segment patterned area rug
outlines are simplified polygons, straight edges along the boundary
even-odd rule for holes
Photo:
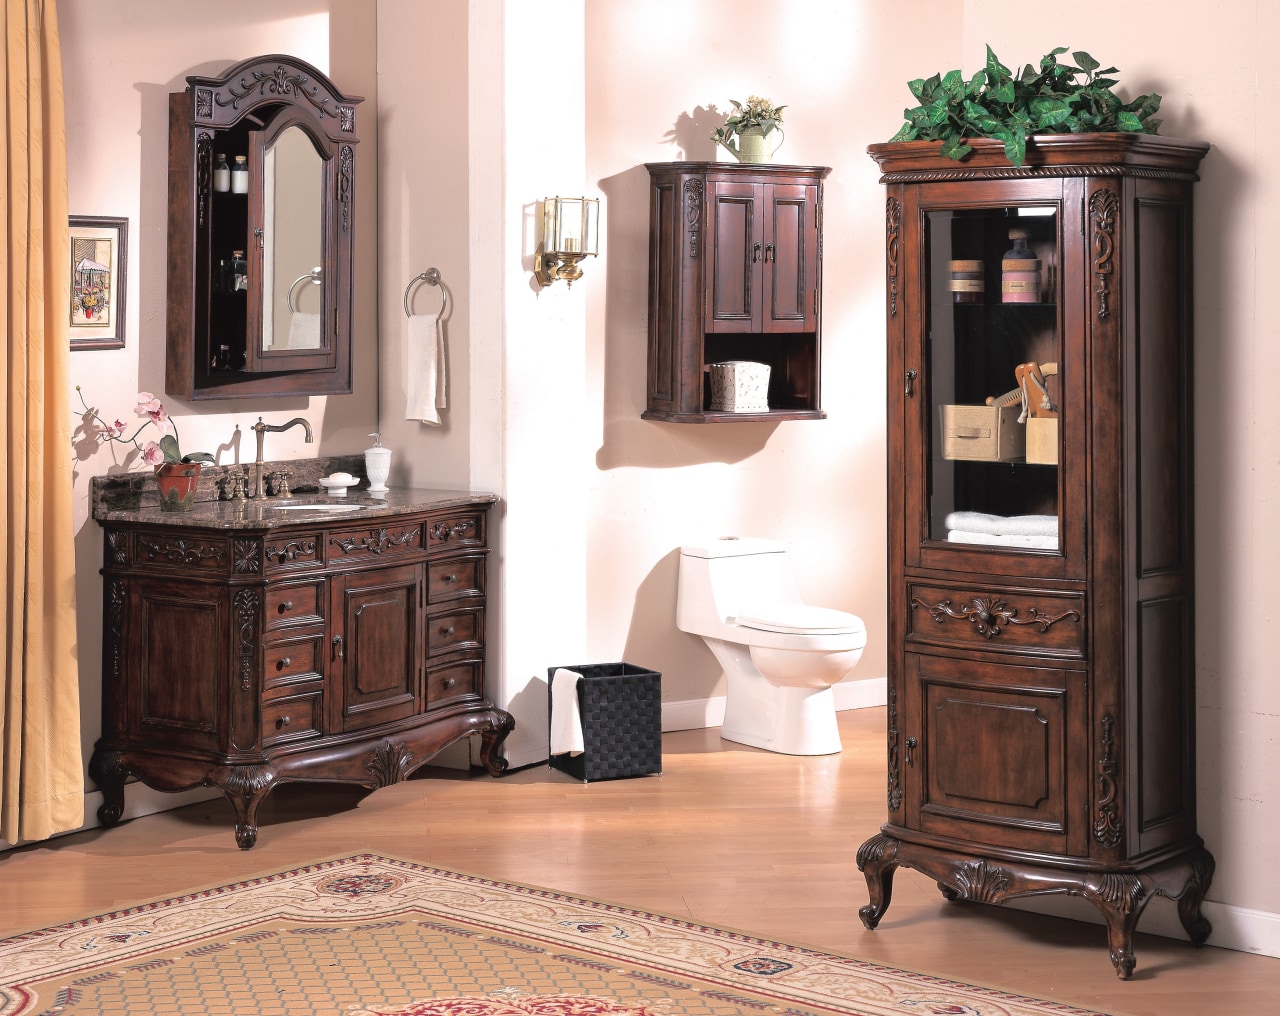
[[[1099,1015],[1084,1010],[516,884],[503,883],[372,854],[359,854],[0,940],[0,1016],[118,1014],[153,1016],[180,1014],[407,1016],[738,1016],[745,1013],[777,1013],[795,1016],[916,1014],[968,1016]]]

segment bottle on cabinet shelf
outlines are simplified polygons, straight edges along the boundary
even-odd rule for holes
[[[1030,232],[1024,228],[1009,229],[1009,237],[1013,246],[1002,258],[1002,303],[1035,303],[1040,301],[1041,273],[1041,262],[1027,244]]]
[[[985,278],[983,262],[979,259],[955,259],[950,262],[950,290],[955,304],[979,304],[985,302]]]
[[[248,194],[248,169],[246,156],[235,156],[234,163],[230,171],[230,181],[232,193],[241,194]]]
[[[232,257],[222,262],[223,268],[223,291],[230,293],[248,290],[248,280],[247,261],[243,251],[237,250],[232,252]]]
[[[220,153],[216,157],[212,175],[214,192],[228,192],[231,186],[229,165],[225,154]]]

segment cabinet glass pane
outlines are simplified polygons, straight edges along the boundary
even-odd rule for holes
[[[1057,550],[1059,546],[1059,413],[1062,388],[1059,289],[1059,208],[1050,205],[937,210],[926,213],[928,325],[927,368],[929,411],[929,536],[932,540],[1010,550]]]

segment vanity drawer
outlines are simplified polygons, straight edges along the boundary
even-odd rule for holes
[[[266,594],[266,627],[268,631],[321,623],[324,619],[322,610],[324,579],[317,579],[308,581],[270,587]]]
[[[447,702],[462,696],[478,694],[483,682],[483,662],[479,660],[468,660],[427,670],[426,705],[428,710],[438,707]]]
[[[911,642],[1084,659],[1086,643],[1084,593],[1060,593],[1014,588],[958,589],[928,584],[908,583],[907,640]]]
[[[430,616],[427,621],[427,656],[432,657],[462,650],[476,650],[483,647],[483,607],[473,607]]]
[[[323,635],[314,635],[275,641],[266,646],[264,653],[264,690],[272,688],[320,678],[322,674],[323,650]]]
[[[225,573],[231,557],[227,539],[211,538],[196,534],[177,536],[147,532],[136,532],[133,538],[133,564],[166,566],[180,569],[185,573]]]
[[[434,604],[472,596],[484,595],[484,556],[468,556],[428,562],[428,603]]]
[[[469,512],[430,520],[427,524],[427,548],[430,553],[439,553],[444,551],[479,547],[485,546],[484,522],[486,515],[482,512]]]
[[[293,533],[268,536],[264,544],[265,570],[267,574],[320,564],[322,540],[317,532],[298,533]]]
[[[323,693],[319,690],[269,701],[264,704],[262,712],[262,744],[265,749],[286,742],[309,738],[320,735],[320,720],[323,715]]]
[[[422,524],[389,521],[390,524],[330,532],[327,543],[329,560],[345,562],[353,559],[372,558],[383,561],[410,555],[419,555],[423,552]]]

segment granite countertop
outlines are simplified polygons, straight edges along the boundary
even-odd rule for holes
[[[444,489],[393,487],[385,492],[369,493],[362,456],[342,456],[269,464],[272,470],[289,467],[301,482],[288,497],[251,498],[241,501],[224,499],[227,474],[240,471],[240,467],[207,467],[202,471],[195,503],[189,512],[161,510],[154,477],[148,472],[134,472],[95,477],[91,481],[92,515],[101,525],[116,522],[226,530],[271,529],[289,526],[346,523],[357,526],[365,521],[427,511],[496,503],[498,497],[491,492]],[[345,469],[360,480],[345,496],[331,496],[314,485],[314,478]]]

